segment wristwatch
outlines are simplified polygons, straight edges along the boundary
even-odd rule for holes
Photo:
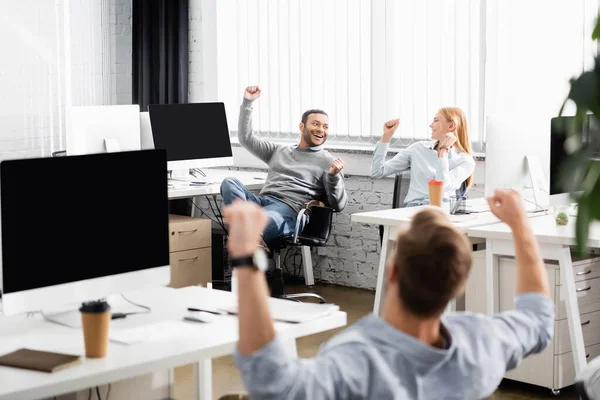
[[[242,257],[230,258],[230,264],[232,268],[241,267],[253,267],[263,272],[267,271],[268,263],[268,259],[266,253],[263,248],[257,248],[253,255]]]

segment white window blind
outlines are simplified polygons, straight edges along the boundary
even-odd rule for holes
[[[362,144],[374,143],[381,136],[383,122],[392,118],[400,117],[397,145],[429,138],[429,124],[439,107],[457,106],[465,110],[472,139],[478,149],[484,141],[485,116],[492,113],[531,110],[555,116],[568,91],[569,79],[591,63],[597,52],[590,37],[598,11],[598,0],[402,0],[361,1],[357,0],[226,0],[216,2],[217,63],[218,77],[216,99],[225,102],[231,131],[236,131],[238,113],[244,87],[259,84],[264,91],[255,108],[254,128],[261,134],[276,139],[297,140],[301,113],[310,108],[323,108],[330,116],[330,142]]]
[[[0,142],[0,159],[50,156],[52,152],[65,149],[65,108],[72,105],[87,105],[108,104],[112,97],[110,76],[112,64],[109,18],[110,0],[62,0],[50,1],[22,0],[0,2],[0,50],[5,56],[4,62],[0,63]]]
[[[276,138],[297,140],[301,115],[306,109],[321,108],[329,114],[330,135],[339,140],[365,140],[370,136],[370,80],[371,24],[370,3],[358,0],[334,0],[330,1],[306,0],[273,1],[269,0],[217,1],[218,57],[218,99],[225,102],[231,131],[237,129],[237,116],[244,88],[249,85],[260,85],[263,93],[255,108],[254,127],[262,134]]]
[[[548,118],[548,130],[550,125],[549,119],[558,115],[560,108],[570,89],[569,79],[579,75],[584,68],[591,68],[597,51],[591,36],[598,13],[598,0],[530,0],[526,1],[506,0],[488,0],[487,25],[487,60],[485,109],[487,115],[520,112],[524,111]]]
[[[380,24],[373,32],[373,100],[374,106],[372,132],[375,136],[381,135],[383,122],[394,117],[400,117],[400,125],[396,135],[410,139],[428,139],[430,135],[429,125],[438,109],[445,106],[458,106],[465,112],[469,123],[472,141],[479,141],[481,111],[480,107],[481,89],[480,82],[483,66],[481,17],[482,2],[478,0],[421,0],[402,1],[387,0],[372,3]]]

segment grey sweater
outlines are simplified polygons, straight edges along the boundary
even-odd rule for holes
[[[399,330],[373,315],[367,316],[323,345],[317,356],[311,359],[290,359],[277,338],[248,357],[236,351],[235,360],[251,399],[375,399],[430,400],[453,399],[467,400],[486,398],[493,393],[507,371],[516,367],[525,357],[542,351],[551,342],[554,328],[554,305],[552,300],[538,293],[524,293],[516,298],[515,309],[490,316],[468,313],[449,314],[442,317],[444,332],[449,346],[445,349],[434,348]]]
[[[268,165],[269,169],[266,182],[260,194],[275,197],[290,206],[297,212],[308,202],[312,200],[319,200],[339,211],[345,208],[347,200],[342,172],[331,176],[328,171],[335,158],[320,146],[301,149],[296,145],[292,146],[275,144],[255,136],[252,131],[252,101],[244,98],[241,106],[238,127],[238,138],[242,146]]]

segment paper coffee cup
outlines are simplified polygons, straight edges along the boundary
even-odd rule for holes
[[[442,206],[443,196],[443,180],[437,180],[431,179],[428,181],[429,193],[429,197],[430,205],[440,207]]]
[[[86,357],[95,358],[104,358],[107,354],[109,328],[111,317],[110,305],[106,301],[84,302],[80,309],[82,320]]]

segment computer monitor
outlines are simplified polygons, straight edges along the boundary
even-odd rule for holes
[[[140,136],[140,112],[139,105],[110,105],[108,106],[89,106],[71,107],[66,109],[66,133],[67,155],[76,155],[123,151],[133,151],[141,149]]]
[[[547,131],[547,119],[525,114],[499,114],[486,116],[486,149],[485,172],[485,197],[493,195],[495,189],[513,189],[521,193],[525,201],[527,209],[531,210],[549,207],[549,186],[548,182],[549,170],[549,158],[548,149],[550,145],[550,140]],[[533,175],[528,162],[528,157],[535,165]],[[535,191],[532,182],[532,174],[535,182]]]
[[[142,151],[17,160],[5,160],[0,163],[0,201],[2,260],[2,304],[4,313],[8,315],[40,310],[49,315],[53,311],[76,310],[79,303],[149,286],[168,285],[170,274],[169,259],[168,212],[166,157],[164,149]],[[123,172],[133,167],[145,171],[132,179],[124,178]],[[74,178],[74,171],[85,171],[81,179]]]
[[[212,167],[233,165],[233,157],[224,103],[189,103],[187,104],[149,104],[149,113],[155,148],[167,150],[168,170]]]
[[[556,206],[569,204],[572,201],[571,194],[564,188],[560,178],[560,171],[568,155],[565,148],[565,141],[567,138],[567,132],[569,128],[574,129],[579,129],[582,140],[585,140],[586,133],[584,128],[586,124],[577,128],[575,116],[569,116],[567,117],[556,117],[551,119],[550,126],[550,135],[551,139],[550,150],[550,194],[551,203]],[[573,188],[577,191],[581,188]]]
[[[567,205],[571,203],[575,200],[572,195],[581,191],[581,183],[570,180],[576,184],[572,187],[567,187],[561,179],[561,169],[565,167],[564,163],[568,156],[565,146],[568,131],[576,132],[581,139],[580,146],[591,146],[590,151],[590,155],[595,158],[597,157],[599,152],[598,139],[600,128],[597,118],[589,113],[584,118],[583,122],[578,124],[575,116],[564,116],[551,118],[550,131],[551,140],[550,151],[550,197],[552,205]]]
[[[142,150],[150,149],[154,149],[154,141],[152,133],[152,129],[150,121],[149,112],[140,112],[140,125],[141,147]]]

